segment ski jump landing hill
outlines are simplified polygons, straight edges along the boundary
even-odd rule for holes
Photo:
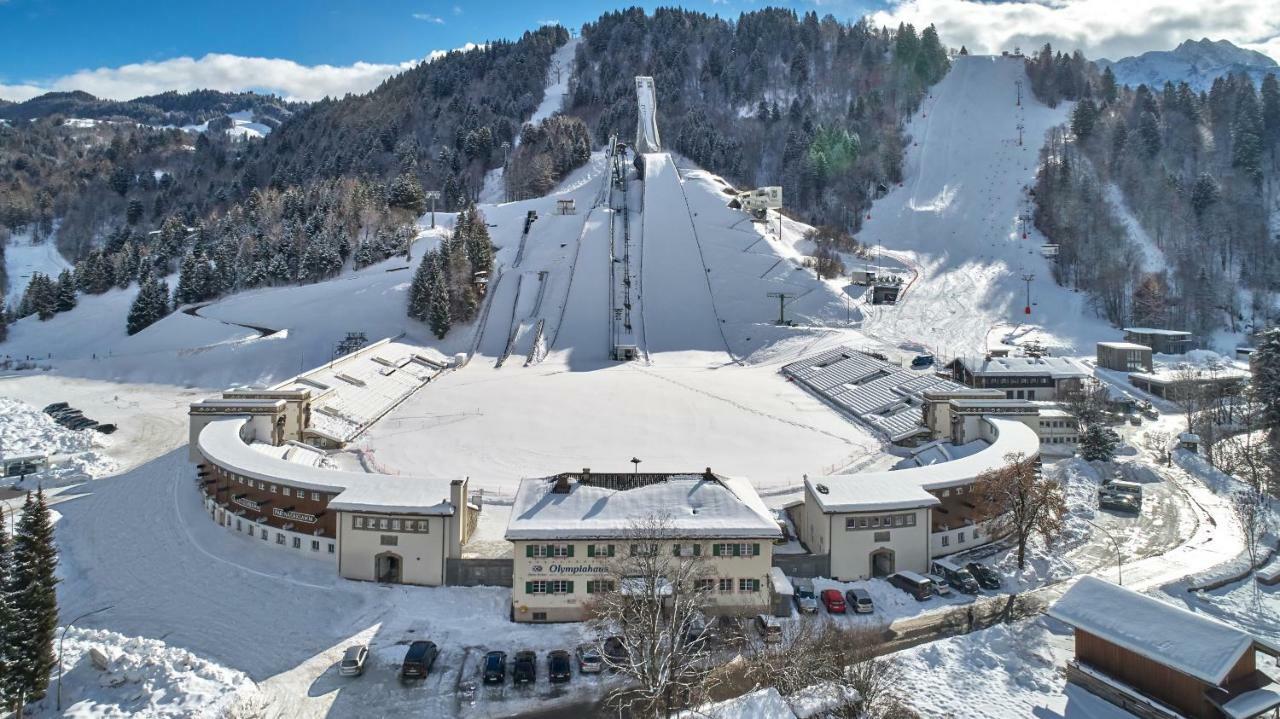
[[[1034,184],[1040,148],[1050,128],[1065,121],[1072,107],[1069,102],[1050,109],[1031,94],[1022,59],[981,56],[958,57],[946,77],[935,86],[907,127],[911,142],[905,158],[905,182],[875,202],[858,239],[867,244],[881,243],[887,254],[899,258],[919,273],[896,307],[865,307],[868,317],[863,330],[890,343],[928,343],[928,349],[950,356],[983,353],[1020,325],[1017,334],[1034,330],[1044,343],[1088,353],[1094,340],[1119,334],[1092,316],[1083,295],[1057,285],[1039,247],[1047,240],[1020,216],[1028,216],[1033,206],[1026,190]],[[1025,274],[1033,274],[1031,315],[1024,315]],[[1017,82],[1023,83],[1019,105]]]

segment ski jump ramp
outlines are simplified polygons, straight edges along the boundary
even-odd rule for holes
[[[657,125],[656,96],[654,81],[652,77],[638,76],[634,79],[636,83],[638,112],[637,123],[637,133],[634,147],[638,154],[656,153],[661,151],[661,144]]]

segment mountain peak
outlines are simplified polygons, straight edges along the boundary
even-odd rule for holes
[[[1170,53],[1175,56],[1196,63],[1203,62],[1218,66],[1238,65],[1264,67],[1277,67],[1276,61],[1259,52],[1239,47],[1227,40],[1211,40],[1207,37],[1196,41],[1189,39],[1181,43]]]

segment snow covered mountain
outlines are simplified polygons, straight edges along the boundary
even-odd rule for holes
[[[1225,40],[1214,41],[1204,38],[1198,41],[1187,40],[1171,51],[1153,51],[1115,61],[1100,59],[1095,62],[1100,68],[1111,67],[1119,83],[1135,87],[1140,84],[1159,87],[1167,81],[1175,83],[1185,81],[1195,90],[1207,90],[1216,78],[1232,73],[1246,73],[1259,83],[1266,74],[1278,71],[1277,61],[1257,51],[1241,48]]]

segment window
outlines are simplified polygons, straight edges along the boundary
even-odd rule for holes
[[[381,546],[398,546],[398,536],[394,535],[380,535],[380,542]]]
[[[757,556],[759,553],[759,545],[750,543],[742,543],[737,545],[737,550],[736,554],[739,556]]]
[[[320,542],[317,540],[311,540],[311,551],[319,551],[320,547]]]
[[[318,492],[311,492],[311,500],[315,501],[319,501],[320,500],[320,496]]]
[[[700,556],[702,547],[698,544],[690,544],[686,545],[677,543],[673,545],[673,556],[682,557]]]
[[[886,531],[879,531],[874,533],[874,542],[890,542],[890,532]]]
[[[858,518],[852,517],[846,517],[846,531],[857,529]]]
[[[553,594],[567,594],[573,592],[573,582],[565,580],[556,580],[549,582],[549,591]]]
[[[945,547],[945,546],[949,546],[949,538],[946,534],[941,537],[941,545]]]
[[[301,549],[301,539],[298,537],[294,537],[292,540],[292,547],[295,549]]]
[[[531,544],[526,546],[526,557],[535,558],[542,558],[547,556],[547,545],[537,545]]]
[[[695,583],[695,590],[701,592],[710,592],[714,591],[716,584],[716,579],[703,578],[705,579],[697,579]]]
[[[532,612],[532,620],[536,622],[542,622],[546,621],[547,617],[546,612]]]
[[[235,524],[236,531],[241,531],[242,529],[242,523],[240,519],[236,519]]]
[[[611,580],[588,580],[586,587],[587,594],[612,592],[615,588],[615,583]]]
[[[980,536],[979,529],[980,528],[974,527],[972,531],[972,535],[975,540]]]
[[[897,515],[893,517],[893,526],[899,527],[904,525],[905,521],[905,517],[902,515]]]
[[[966,541],[965,538],[965,532],[961,530],[958,534],[958,543],[963,543]]]
[[[278,493],[278,489],[277,485],[272,484],[271,486],[270,484],[270,492],[273,493]]]
[[[570,545],[562,544],[551,545],[551,556],[554,558],[566,558],[572,556],[571,547]]]
[[[730,578],[722,578],[718,580],[718,590],[722,593],[728,593],[733,591],[733,580]]]
[[[353,519],[353,527],[359,529],[364,528],[365,524],[365,518],[360,516],[355,516]]]
[[[386,518],[379,518],[378,522],[379,524],[379,529],[386,530],[390,529],[390,521]]]
[[[266,529],[262,529],[261,532],[261,539],[265,541],[266,540],[268,539],[268,532]]]
[[[292,495],[291,494],[291,489],[288,487],[284,487],[283,490],[283,495],[287,497]]]
[[[859,528],[868,528],[868,520],[865,516],[859,519]]]
[[[880,517],[872,517],[871,520],[871,527],[876,528],[880,526]]]
[[[613,544],[599,544],[595,545],[588,545],[587,550],[587,557],[613,557],[615,552]]]
[[[391,519],[391,529],[394,531],[400,531],[401,527],[401,523],[399,519]]]
[[[529,594],[546,594],[548,582],[544,581],[531,581],[526,583],[526,592]]]
[[[335,544],[331,542],[330,541],[327,545],[327,549],[328,553],[333,554],[335,550]]]
[[[429,520],[417,520],[417,531],[421,533],[429,533]]]
[[[651,543],[646,545],[642,544],[632,544],[630,547],[631,556],[655,556],[658,551],[658,545],[655,543]]]
[[[276,543],[284,546],[286,537],[283,533],[277,533],[276,538]]]
[[[759,591],[760,587],[760,580],[756,579],[739,579],[738,584],[738,592],[754,593]]]

